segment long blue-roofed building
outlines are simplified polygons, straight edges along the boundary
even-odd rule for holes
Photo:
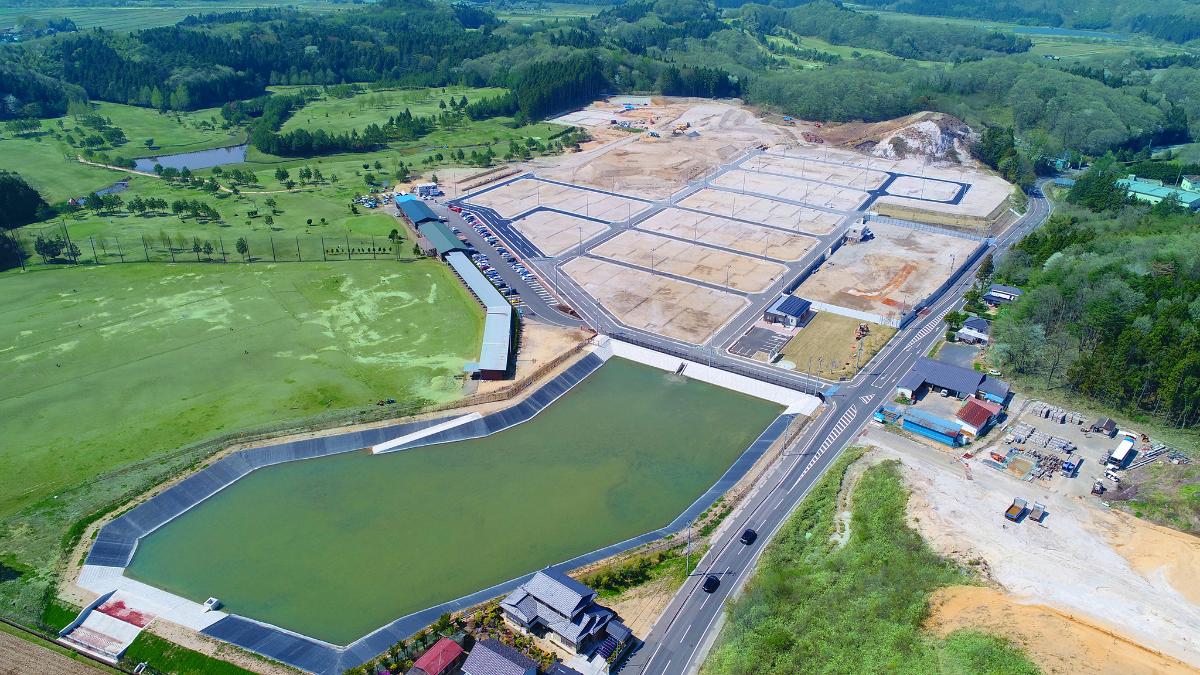
[[[467,364],[466,371],[478,374],[481,379],[493,380],[506,378],[510,371],[514,332],[513,307],[508,301],[470,260],[463,252],[457,250],[443,255],[446,261],[485,307],[485,319],[482,345],[478,362]]]

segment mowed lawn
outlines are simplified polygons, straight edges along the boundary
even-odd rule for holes
[[[348,98],[337,98],[327,95],[323,98],[308,103],[285,123],[282,130],[285,132],[300,128],[311,130],[321,128],[330,133],[345,133],[355,129],[360,130],[372,123],[383,125],[389,118],[401,114],[406,108],[415,116],[436,116],[441,110],[439,103],[444,101],[449,107],[451,97],[458,102],[465,95],[470,102],[502,95],[506,90],[502,88],[477,88],[457,86],[440,88],[427,88],[404,90],[365,91]],[[285,92],[296,88],[292,87],[279,87],[278,91]]]
[[[819,312],[782,350],[783,358],[795,364],[796,370],[820,375],[831,379],[854,376],[860,365],[865,366],[870,360],[891,338],[896,332],[895,328],[867,322],[870,332],[860,343],[854,339],[856,329],[862,321],[828,312]],[[860,345],[863,351],[860,358],[855,355]]]
[[[222,128],[223,119],[218,107],[183,113],[174,111],[162,113],[152,109],[111,103],[97,102],[92,105],[96,113],[111,120],[112,124],[122,129],[129,143],[109,152],[129,157],[153,156],[236,145],[245,141],[246,133],[239,127]],[[69,129],[76,122],[69,117],[61,118]],[[148,139],[154,140],[153,148],[147,148],[144,142]],[[49,120],[44,126],[57,125],[56,120]]]
[[[234,431],[344,408],[369,405],[382,398],[446,400],[459,396],[462,365],[477,355],[483,318],[476,303],[440,262],[355,262],[268,265],[127,264],[0,274],[6,291],[0,299],[0,365],[4,373],[0,410],[0,517],[113,469],[192,442]]]

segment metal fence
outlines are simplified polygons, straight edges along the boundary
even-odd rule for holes
[[[22,266],[139,263],[210,263],[311,262],[315,261],[413,259],[421,256],[413,252],[413,243],[407,239],[390,240],[386,237],[354,235],[305,235],[261,234],[236,236],[218,231],[201,235],[182,235],[164,232],[153,235],[83,235],[71,232],[67,225],[58,224],[34,230],[27,228],[6,233],[25,254]],[[39,238],[45,243],[38,246]]]

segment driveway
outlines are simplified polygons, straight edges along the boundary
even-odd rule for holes
[[[966,368],[972,368],[973,360],[979,352],[979,346],[962,343],[948,343],[942,346],[938,353],[937,359],[943,361]]]

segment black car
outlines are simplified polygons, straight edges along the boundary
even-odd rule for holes
[[[752,529],[746,529],[742,534],[740,538],[741,543],[748,545],[752,544],[757,538],[757,533]]]
[[[720,580],[717,576],[710,574],[705,577],[702,587],[705,592],[712,593],[720,586]]]

